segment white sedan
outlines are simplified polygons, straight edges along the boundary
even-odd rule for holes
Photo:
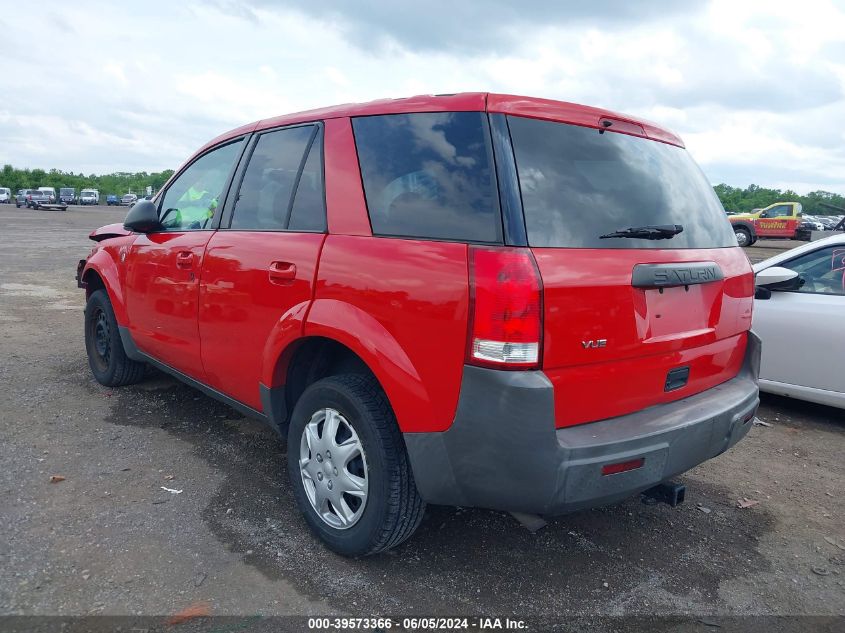
[[[845,234],[837,234],[785,252],[754,265],[756,291],[753,316],[753,329],[762,340],[762,354],[760,376],[760,391],[782,395],[845,409]]]

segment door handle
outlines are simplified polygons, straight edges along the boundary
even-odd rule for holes
[[[189,251],[182,251],[177,254],[177,268],[189,269],[193,267],[193,254]]]
[[[295,280],[296,276],[296,268],[295,264],[289,262],[275,261],[271,263],[269,270],[269,279],[271,283],[286,284]]]

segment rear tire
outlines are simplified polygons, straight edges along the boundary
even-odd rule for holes
[[[734,228],[734,232],[739,246],[742,247],[750,246],[752,244],[752,240],[751,233],[747,229],[742,227]]]
[[[404,443],[391,407],[377,381],[371,376],[344,374],[322,379],[308,386],[294,408],[288,432],[288,471],[297,504],[312,531],[331,549],[341,555],[352,557],[369,555],[395,547],[411,536],[422,520],[425,505],[416,487]],[[331,418],[336,422],[333,435],[325,434]],[[354,490],[349,486],[350,480],[359,484]]]
[[[127,357],[121,340],[117,322],[106,290],[100,289],[92,293],[86,305],[84,316],[86,349],[91,370],[96,380],[103,385],[112,387],[133,384],[143,379],[146,369],[145,363],[135,361]]]

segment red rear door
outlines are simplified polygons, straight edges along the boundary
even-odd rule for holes
[[[542,367],[555,387],[556,424],[560,427],[614,417],[697,393],[734,377],[740,369],[751,319],[753,280],[749,260],[736,244],[730,225],[709,183],[683,148],[635,136],[558,123],[510,116],[508,120],[516,162],[527,235],[542,279],[544,321]]]
[[[313,296],[316,268],[326,225],[322,179],[322,135],[318,125],[307,125],[269,131],[257,136],[248,152],[249,162],[233,185],[232,208],[223,219],[224,225],[208,243],[200,288],[199,325],[203,362],[210,386],[257,410],[261,410],[259,385],[264,362],[265,345],[291,323],[300,323]]]

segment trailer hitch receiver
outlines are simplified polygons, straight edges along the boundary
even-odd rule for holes
[[[650,503],[662,502],[674,507],[682,503],[685,498],[685,485],[672,482],[664,482],[642,492],[644,502]]]

